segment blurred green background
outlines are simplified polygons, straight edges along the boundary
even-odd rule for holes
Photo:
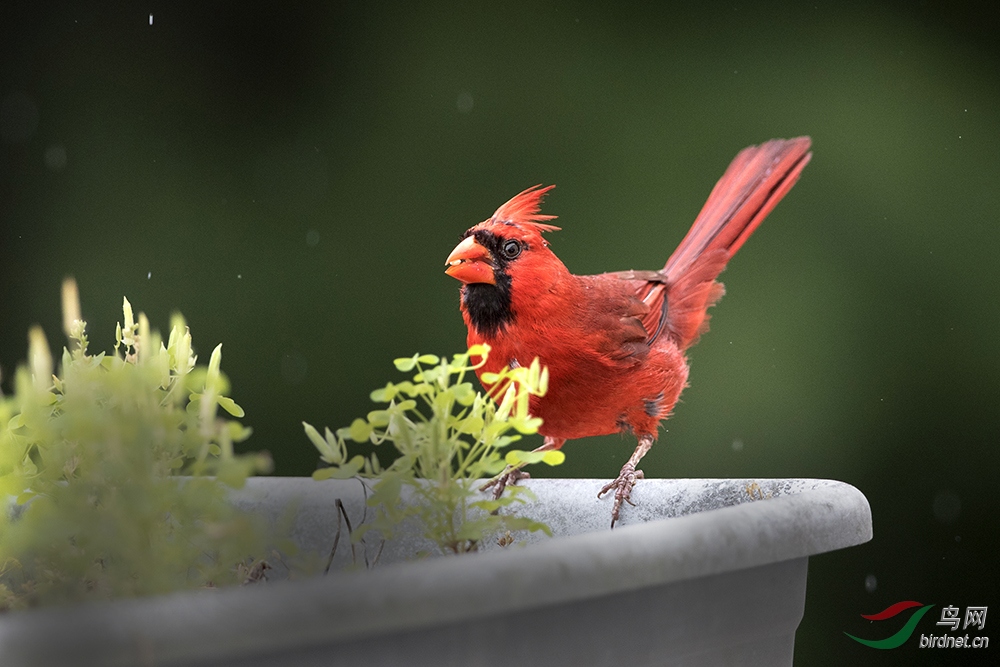
[[[642,467],[656,477],[825,477],[854,483],[872,502],[875,538],[867,545],[812,559],[805,618],[797,637],[797,664],[933,664],[982,656],[916,649],[877,651],[853,643],[842,631],[882,638],[859,619],[902,599],[960,607],[997,604],[997,494],[998,298],[995,255],[1000,244],[1000,71],[994,37],[998,14],[991,3],[781,3],[671,4],[572,2],[472,4],[126,2],[40,3],[5,1],[0,12],[0,363],[3,391],[26,352],[26,330],[37,322],[61,345],[59,283],[66,274],[77,277],[94,350],[112,348],[123,293],[162,330],[175,309],[186,315],[202,360],[223,341],[223,366],[255,432],[247,445],[271,451],[280,475],[308,475],[318,460],[299,422],[340,427],[370,409],[367,392],[395,375],[390,359],[417,351],[447,354],[465,349],[456,282],[443,274],[443,262],[462,232],[529,184],[557,183],[545,206],[565,230],[549,237],[558,256],[576,273],[662,266],[737,150],[773,137],[813,136],[814,158],[801,180],[725,271],[728,294],[714,311],[712,330],[692,352],[691,386]],[[564,466],[534,474],[612,478],[635,445],[628,437],[570,442]]]

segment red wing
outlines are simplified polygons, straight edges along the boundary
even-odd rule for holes
[[[601,275],[624,281],[628,284],[638,300],[645,304],[646,308],[639,318],[646,333],[646,344],[652,344],[658,337],[666,325],[667,319],[666,312],[664,308],[667,284],[665,275],[659,271],[641,271],[632,270],[626,271],[606,273]]]
[[[587,297],[578,301],[586,305],[579,321],[585,322],[584,329],[591,349],[599,350],[602,355],[614,360],[635,359],[645,357],[649,350],[650,332],[646,324],[650,319],[659,319],[659,311],[652,313],[649,306],[638,298],[635,289],[647,282],[641,279],[632,279],[631,272],[623,272],[576,277],[585,288]],[[660,275],[655,272],[635,272]]]

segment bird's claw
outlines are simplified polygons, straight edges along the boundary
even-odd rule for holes
[[[631,501],[630,494],[637,480],[643,479],[644,475],[643,471],[635,469],[634,464],[628,462],[623,467],[619,475],[616,479],[604,486],[598,494],[599,499],[606,493],[614,489],[614,503],[612,511],[612,517],[611,528],[613,528],[619,519],[621,505],[623,501],[635,507],[635,503]]]
[[[505,471],[482,486],[479,491],[486,491],[493,487],[493,499],[496,500],[500,498],[508,484],[512,485],[516,484],[519,480],[530,478],[530,474],[518,468],[509,465]]]

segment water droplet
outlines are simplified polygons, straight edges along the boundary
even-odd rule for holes
[[[744,447],[744,442],[740,439],[735,439],[732,443],[732,448],[734,452],[738,452],[742,451]]]
[[[864,584],[865,590],[869,593],[873,593],[877,588],[877,579],[874,574],[870,574],[865,577]]]

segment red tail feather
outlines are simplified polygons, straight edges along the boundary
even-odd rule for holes
[[[809,137],[800,137],[789,140],[771,140],[759,146],[748,147],[739,153],[714,188],[690,230],[665,265],[664,272],[667,277],[667,313],[666,330],[682,349],[690,347],[707,328],[708,318],[706,310],[724,294],[723,285],[714,281],[730,259],[794,184],[802,170],[811,158]]]

